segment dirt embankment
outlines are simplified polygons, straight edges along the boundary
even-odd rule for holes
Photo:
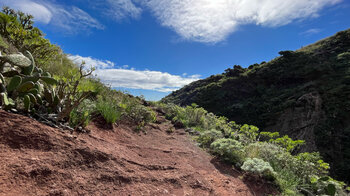
[[[239,172],[235,171],[228,166],[221,163],[198,147],[182,129],[174,130],[171,134],[166,131],[173,127],[168,121],[159,117],[160,123],[146,126],[147,133],[136,133],[126,124],[121,124],[111,129],[105,130],[99,122],[91,123],[88,128],[92,132],[88,134],[74,134],[49,127],[27,117],[10,113],[0,110],[0,195],[95,195],[196,195],[200,196],[211,195],[266,195],[271,190],[259,182],[243,182],[239,177]]]

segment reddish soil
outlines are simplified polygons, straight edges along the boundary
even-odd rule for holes
[[[266,184],[252,181],[244,182],[239,178],[241,174],[227,165],[223,164],[195,145],[190,136],[180,128],[170,133],[166,131],[173,127],[168,121],[159,117],[162,122],[158,124],[147,125],[146,132],[135,133],[126,122],[110,129],[102,128],[100,122],[91,123],[88,128],[92,132],[88,134],[72,134],[68,132],[46,126],[30,118],[0,110],[0,195],[11,195],[15,196],[24,195],[103,195],[193,195],[201,196],[210,195],[266,195],[271,189]]]

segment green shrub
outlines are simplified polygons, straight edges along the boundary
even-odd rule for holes
[[[322,159],[322,158],[318,152],[309,153],[307,152],[305,153],[300,153],[295,156],[296,159],[300,162],[304,163],[304,169],[308,168],[308,170],[312,171],[312,174],[309,175],[320,175],[320,176],[328,174],[328,171],[330,168],[329,164],[324,162]]]
[[[201,146],[205,147],[209,147],[214,141],[223,137],[223,136],[222,132],[214,129],[210,129],[212,130],[208,130],[201,133],[199,137],[198,135],[197,141],[201,144]]]
[[[83,61],[78,70],[72,70],[71,69],[72,73],[66,76],[60,76],[62,77],[56,76],[56,78],[60,81],[55,90],[55,93],[60,100],[62,108],[59,112],[59,120],[63,120],[69,117],[70,112],[78,107],[82,102],[90,96],[96,91],[95,87],[88,77],[91,75],[94,70],[94,67],[86,71],[84,68],[85,64]]]
[[[346,185],[342,182],[340,182],[331,178],[327,176],[323,177],[321,177],[315,176],[311,178],[311,186],[305,188],[304,190],[308,190],[309,188],[309,192],[314,192],[318,194],[316,195],[329,195],[333,196],[336,195],[343,196],[348,195],[344,190],[344,186]]]
[[[88,99],[85,99],[80,106],[72,110],[70,114],[69,122],[70,126],[75,127],[79,126],[86,127],[89,123],[93,114],[96,110],[96,104],[92,101]]]
[[[237,166],[241,165],[243,161],[244,155],[243,145],[238,141],[233,139],[227,138],[216,139],[213,143],[211,143],[210,147],[213,153],[214,153],[221,156],[222,157],[227,161],[228,161]]]
[[[305,141],[301,140],[293,140],[288,136],[286,135],[280,138],[272,139],[271,138],[270,143],[273,143],[279,145],[285,149],[289,152],[291,152],[297,148],[298,147],[305,144]]]
[[[131,119],[138,124],[142,123],[146,124],[151,122],[155,122],[156,120],[156,113],[152,110],[151,109],[140,104],[138,104],[133,106],[128,114]]]
[[[257,127],[250,125],[244,124],[246,125],[241,126],[238,132],[233,134],[232,136],[238,138],[241,142],[245,144],[249,144],[256,141],[259,134],[259,129]]]
[[[252,159],[248,158],[243,164],[241,168],[245,171],[246,171],[262,176],[269,178],[274,178],[275,173],[273,169],[268,162],[265,162],[265,161],[261,159],[255,158]]]

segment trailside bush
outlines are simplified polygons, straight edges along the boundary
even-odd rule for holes
[[[231,135],[235,137],[243,143],[245,144],[249,144],[256,141],[259,134],[259,129],[257,127],[250,125],[244,124],[246,125],[241,126],[237,133],[233,133],[235,134]]]
[[[304,187],[303,191],[304,190],[308,192],[314,192],[318,194],[316,195],[329,195],[333,196],[335,195],[344,196],[348,195],[343,189],[343,187],[346,185],[342,182],[340,182],[331,178],[331,177],[326,176],[324,177],[321,177],[315,176],[311,178],[311,186]]]
[[[269,178],[274,178],[275,173],[273,169],[269,163],[261,159],[255,158],[252,159],[248,158],[243,164],[241,168],[245,171],[251,172],[251,173],[255,174]]]
[[[146,124],[151,122],[155,122],[156,120],[156,113],[152,110],[151,109],[140,104],[136,105],[134,105],[130,110],[130,112],[126,115],[129,115],[130,118],[133,119],[134,122],[138,124]]]
[[[171,120],[174,122],[179,122],[185,126],[188,127],[202,127],[205,123],[207,111],[202,108],[200,108],[195,104],[190,105],[192,106],[188,106],[184,108],[177,106],[175,106],[171,105],[170,107],[166,108],[168,112],[170,109],[170,115],[166,116]]]
[[[96,104],[92,101],[88,99],[85,99],[79,106],[71,111],[69,121],[70,126],[75,127],[79,126],[86,127],[89,123],[91,121],[91,117],[92,115],[96,110]]]
[[[237,166],[241,165],[243,161],[244,155],[243,145],[238,141],[233,139],[227,138],[216,139],[213,143],[211,143],[210,147],[213,153],[220,156],[224,158],[224,160],[228,161],[233,164]]]
[[[209,130],[208,130],[201,133],[197,140],[201,146],[205,147],[209,147],[214,141],[223,137],[223,135],[220,131],[213,129]]]
[[[116,103],[111,100],[105,100],[101,98],[99,98],[97,102],[96,107],[97,111],[101,114],[106,121],[107,123],[112,124],[116,122],[118,120],[120,120],[122,113],[121,109],[118,108],[116,104]]]

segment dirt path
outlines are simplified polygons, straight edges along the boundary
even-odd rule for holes
[[[173,125],[161,118],[162,123],[149,125],[146,127],[147,133],[135,133],[126,123],[109,130],[103,129],[97,121],[88,126],[92,133],[78,135],[52,128],[26,117],[5,112],[0,109],[0,195],[114,195],[195,195],[199,196],[212,195],[265,195],[267,188],[261,185],[254,183],[245,184],[231,168],[222,164],[198,147],[182,129],[175,130],[171,133],[166,132]]]

